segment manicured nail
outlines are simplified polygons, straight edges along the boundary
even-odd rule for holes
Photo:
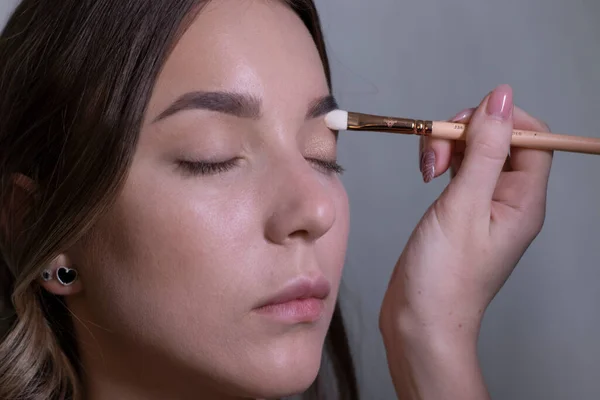
[[[460,112],[453,117],[450,121],[453,122],[458,122],[463,120],[467,118],[472,115],[475,109],[473,108],[469,108]]]
[[[425,183],[428,183],[432,181],[435,175],[435,153],[432,149],[428,149],[421,154],[420,165],[420,169]]]
[[[425,146],[423,137],[421,137],[419,141],[419,145],[418,160],[419,165],[418,167],[420,171],[421,169],[421,162],[423,155],[424,148]]]
[[[513,93],[511,87],[508,85],[500,85],[493,91],[488,100],[487,109],[487,113],[488,115],[501,120],[506,120],[511,117],[513,110]]]

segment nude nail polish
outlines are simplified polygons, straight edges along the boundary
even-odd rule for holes
[[[511,87],[508,85],[499,85],[492,93],[489,98],[486,110],[488,115],[503,121],[508,119],[511,117],[513,110],[513,93]]]
[[[475,109],[473,108],[468,108],[456,114],[450,121],[453,122],[458,122],[463,120],[472,115]]]

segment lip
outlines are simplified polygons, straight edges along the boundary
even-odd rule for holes
[[[303,277],[296,279],[288,284],[280,291],[266,300],[260,303],[255,309],[257,313],[288,323],[316,322],[322,315],[325,304],[325,300],[329,295],[331,291],[331,285],[325,278],[321,277],[313,279]]]

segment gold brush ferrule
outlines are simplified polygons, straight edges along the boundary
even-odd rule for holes
[[[432,134],[433,125],[433,121],[408,119],[365,114],[348,112],[348,130],[376,131],[381,132],[386,132],[404,134],[424,135],[426,136]]]

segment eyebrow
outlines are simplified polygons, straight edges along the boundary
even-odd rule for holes
[[[162,120],[179,112],[194,109],[201,109],[223,113],[242,118],[256,119],[260,117],[261,103],[260,99],[246,94],[223,92],[191,92],[183,95],[179,98],[156,118],[155,122]]]
[[[320,117],[326,115],[326,114],[339,108],[336,99],[332,95],[328,95],[318,99],[311,103],[305,119],[311,119]]]
[[[224,92],[209,92],[198,91],[185,94],[180,97],[153,121],[157,122],[184,110],[200,109],[218,112],[241,118],[254,119],[260,118],[261,114],[262,103],[261,99],[248,94]],[[320,117],[338,108],[337,102],[333,96],[328,95],[315,100],[310,104],[306,115],[306,119],[311,119]]]

